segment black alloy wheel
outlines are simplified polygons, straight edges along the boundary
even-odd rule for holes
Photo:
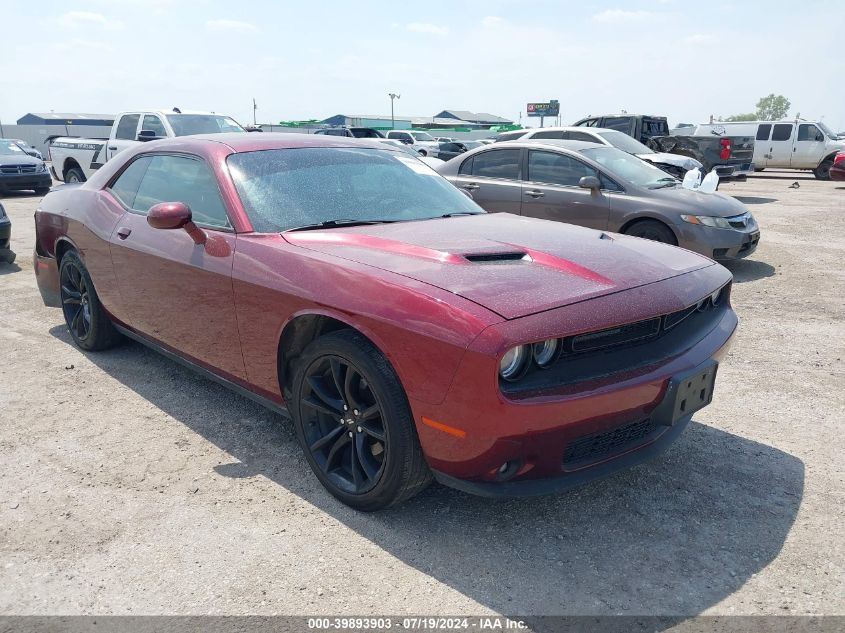
[[[305,435],[310,453],[324,474],[343,491],[353,494],[366,493],[374,488],[383,472],[389,446],[384,424],[382,408],[369,384],[358,369],[347,359],[334,355],[317,358],[305,371],[305,382],[301,402]]]
[[[72,250],[65,253],[61,258],[59,270],[60,288],[60,296],[63,313],[68,330],[77,346],[86,351],[102,350],[112,347],[121,340],[121,336],[102,307],[90,276],[78,253]]]
[[[355,330],[345,329],[325,334],[310,342],[297,359],[290,406],[298,440],[315,475],[330,493],[344,503],[358,510],[375,511],[401,502],[417,494],[430,483],[432,476],[423,453],[407,396],[397,374],[385,356],[371,341]]]
[[[89,288],[81,271],[74,262],[62,267],[60,276],[62,308],[67,326],[76,341],[82,343],[86,341],[91,332],[92,323],[90,297]]]

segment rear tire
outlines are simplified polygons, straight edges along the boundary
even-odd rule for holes
[[[86,181],[85,175],[79,167],[69,168],[65,173],[65,182],[70,184],[71,183],[81,183]]]
[[[813,173],[816,179],[823,180],[827,181],[831,179],[830,175],[830,171],[834,163],[833,159],[826,159],[820,163],[818,167],[813,170]]]
[[[677,240],[671,229],[660,221],[647,219],[636,221],[625,230],[624,234],[672,245],[677,245]]]
[[[339,330],[317,338],[306,347],[297,365],[291,409],[298,439],[308,462],[318,479],[333,496],[357,510],[374,511],[402,502],[422,491],[432,479],[422,451],[407,398],[397,375],[385,357],[361,334],[352,330]]]
[[[76,345],[85,351],[95,351],[104,350],[114,346],[120,341],[121,336],[116,330],[102,307],[89,274],[80,257],[74,250],[63,254],[60,265],[60,294],[63,313],[68,330]]]

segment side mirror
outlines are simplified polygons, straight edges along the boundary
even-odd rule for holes
[[[587,189],[595,190],[599,190],[601,186],[598,178],[594,176],[585,176],[580,178],[579,183],[579,187]]]
[[[138,141],[144,142],[161,139],[166,137],[157,136],[156,132],[151,130],[141,130],[138,134],[136,138],[137,142]]]
[[[402,139],[401,142],[408,145],[412,145],[413,143],[413,141],[408,139]]]
[[[817,133],[816,138],[815,140],[818,142],[824,141],[824,135],[820,133]]]
[[[189,206],[181,202],[162,202],[151,207],[147,215],[147,222],[152,228],[167,230],[183,228],[190,235],[196,244],[204,244],[207,238],[204,232],[192,222],[192,211]]]

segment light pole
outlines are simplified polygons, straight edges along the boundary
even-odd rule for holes
[[[395,129],[394,108],[394,100],[401,98],[401,95],[396,93],[388,93],[391,100],[391,129]]]

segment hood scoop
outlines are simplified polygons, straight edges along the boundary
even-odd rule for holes
[[[464,254],[463,257],[468,261],[474,263],[492,263],[516,261],[532,261],[532,258],[526,252],[520,251],[513,251],[509,252],[493,252]]]

